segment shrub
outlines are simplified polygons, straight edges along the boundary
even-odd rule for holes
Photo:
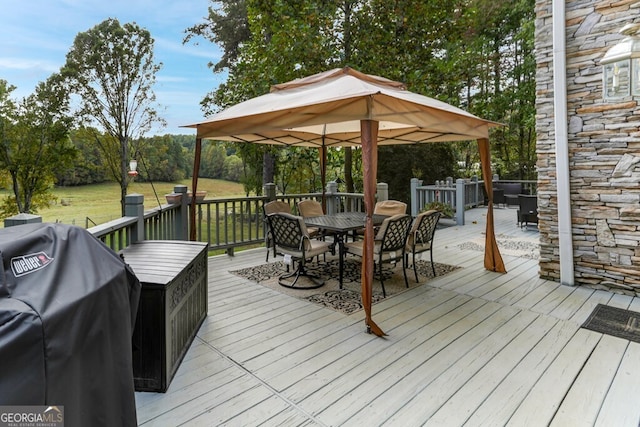
[[[441,202],[433,201],[435,202],[430,202],[425,205],[422,212],[430,210],[436,210],[441,213],[443,217],[450,218],[454,218],[454,212],[452,207],[448,204]]]

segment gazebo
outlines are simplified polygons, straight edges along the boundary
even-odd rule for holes
[[[358,146],[362,149],[364,203],[366,216],[365,229],[365,245],[362,267],[362,298],[365,311],[367,329],[379,336],[385,335],[372,319],[371,308],[373,269],[373,214],[378,156],[377,145],[413,144],[477,139],[481,157],[483,176],[489,200],[486,230],[486,241],[484,263],[486,269],[498,272],[506,272],[495,238],[493,223],[493,201],[489,143],[489,129],[499,124],[478,117],[451,105],[407,90],[404,84],[381,77],[365,74],[348,67],[328,71],[273,86],[270,93],[237,104],[209,117],[201,122],[186,126],[197,130],[193,180],[192,187],[196,192],[202,139],[209,139],[251,143],[309,147],[319,148],[324,157],[327,147]],[[195,239],[195,217],[192,216],[191,234]]]

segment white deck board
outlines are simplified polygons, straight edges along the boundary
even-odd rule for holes
[[[383,339],[365,333],[364,312],[345,315],[259,285],[228,272],[265,263],[265,249],[239,251],[232,257],[224,255],[209,258],[209,314],[165,393],[135,393],[140,426],[376,426],[380,425],[415,426],[534,426],[563,425],[638,426],[640,407],[636,402],[640,389],[640,345],[579,328],[598,303],[640,311],[640,299],[601,290],[564,286],[539,278],[537,260],[504,255],[507,275],[484,270],[482,251],[461,248],[462,243],[481,240],[485,231],[485,209],[467,211],[467,225],[441,228],[436,232],[434,261],[462,267],[457,270],[373,305],[373,319],[389,335]],[[496,209],[496,232],[500,237],[535,241],[538,231],[517,228],[514,209]]]
[[[598,415],[595,425],[604,427],[608,426],[631,427],[637,427],[640,423],[640,414],[637,405],[630,404],[629,400],[629,396],[640,396],[640,371],[638,368],[640,365],[640,344],[631,342],[623,357],[616,375]]]
[[[447,364],[447,360],[437,359],[440,352],[448,345],[454,342],[456,337],[470,324],[477,324],[495,312],[497,307],[486,304],[478,307],[479,301],[471,300],[457,312],[464,316],[462,321],[458,316],[445,315],[429,324],[423,334],[418,332],[405,338],[411,345],[404,354],[391,347],[380,353],[373,361],[380,366],[378,370],[372,370],[369,364],[359,366],[346,377],[339,379],[338,384],[332,385],[333,391],[338,387],[348,388],[350,394],[358,404],[342,399],[337,400],[321,414],[325,418],[357,424],[360,417],[371,417],[371,419],[383,419],[389,415],[389,407],[401,407],[412,398],[413,392],[424,382],[428,382],[428,376],[423,375],[422,371],[430,368],[425,364],[430,363],[432,368],[437,363]]]
[[[590,426],[594,424],[603,402],[629,342],[619,338],[604,335],[591,356],[581,371],[571,389],[567,394],[550,426]]]
[[[535,345],[522,360],[500,383],[475,411],[465,425],[499,426],[506,425],[512,415],[524,400],[529,392],[557,355],[564,347],[569,339],[575,334],[577,326],[569,322],[556,322],[552,328]]]
[[[438,426],[449,423],[455,425],[463,425],[481,405],[506,376],[526,357],[530,350],[528,343],[540,341],[550,330],[556,324],[556,320],[546,317],[536,317],[533,322],[525,326],[523,330],[470,379],[431,417],[426,425]]]
[[[557,410],[567,393],[571,388],[577,376],[599,340],[597,335],[581,328],[568,342],[551,364],[542,374],[510,419],[507,425],[515,427],[537,425],[546,426],[553,420]]]
[[[428,423],[434,415],[450,399],[475,375],[513,339],[535,319],[538,315],[525,311],[518,312],[511,307],[501,307],[495,314],[460,337],[455,343],[466,347],[455,352],[448,348],[441,353],[447,358],[447,366],[435,370],[436,377],[388,420],[391,425],[419,425],[426,419]]]

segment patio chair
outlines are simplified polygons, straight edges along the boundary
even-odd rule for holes
[[[278,200],[274,200],[267,203],[263,205],[263,212],[265,224],[265,245],[267,249],[266,262],[270,261],[269,260],[269,253],[273,248],[274,258],[277,255],[270,228],[267,218],[269,214],[280,212],[281,213],[291,213],[291,209],[290,205],[286,202]]]
[[[305,218],[323,216],[325,215],[321,203],[315,200],[309,199],[298,201],[297,206],[299,215]],[[322,239],[324,236],[321,235],[321,231],[317,228],[313,227],[307,227],[307,231],[311,237],[319,237]]]
[[[436,229],[441,213],[436,210],[430,210],[419,214],[415,219],[407,238],[407,242],[405,250],[407,259],[410,253],[412,256],[412,261],[416,282],[419,282],[416,260],[416,255],[429,251],[433,277],[436,275],[435,268],[433,261],[433,240]],[[408,268],[408,260],[404,265]]]
[[[407,204],[403,202],[394,200],[385,200],[376,202],[373,213],[379,215],[391,216],[401,214],[406,214]],[[364,235],[364,228],[354,231],[354,241],[356,240],[356,236],[360,236]],[[378,234],[377,233],[380,227],[374,227],[374,233]]]
[[[285,256],[285,262],[290,256],[294,269],[290,273],[287,265],[287,272],[278,278],[278,283],[282,286],[297,289],[313,289],[324,285],[324,282],[319,276],[311,274],[306,270],[305,265],[307,260],[330,251],[330,244],[319,240],[311,239],[308,233],[302,217],[292,215],[288,213],[274,213],[267,216],[274,241],[274,246],[277,252]],[[298,280],[301,276],[308,277],[313,284],[309,286],[296,286]],[[294,280],[291,283],[285,280],[295,276]],[[295,266],[297,261],[297,269]]]
[[[495,206],[497,206],[501,205],[506,206],[506,200],[504,190],[499,188],[494,188],[493,191],[493,201]]]
[[[537,195],[529,195],[519,194],[518,197],[518,202],[517,219],[519,227],[528,227],[528,223],[533,223],[538,224],[538,218]]]
[[[374,269],[377,264],[383,293],[383,297],[386,297],[386,291],[384,285],[383,268],[383,264],[390,263],[402,262],[404,278],[406,287],[409,287],[406,270],[405,248],[408,234],[411,224],[411,216],[406,214],[399,214],[386,218],[383,222],[374,239]],[[345,244],[345,252],[362,257],[364,250],[364,243],[361,239],[354,242]]]
[[[407,204],[403,202],[394,200],[387,200],[383,201],[380,201],[375,204],[374,210],[374,214],[377,214],[391,216],[399,214],[406,214]]]

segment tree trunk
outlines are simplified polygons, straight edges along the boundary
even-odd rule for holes
[[[120,142],[121,146],[120,177],[121,199],[121,216],[125,217],[125,201],[127,193],[128,175],[127,171],[128,161],[128,141],[126,138]]]
[[[352,193],[355,192],[353,178],[352,174],[353,160],[353,151],[351,147],[345,147],[344,163],[344,172],[345,180],[346,192]]]
[[[268,183],[274,183],[275,176],[275,160],[273,155],[269,152],[265,152],[263,155],[263,169],[262,184],[263,186]]]

